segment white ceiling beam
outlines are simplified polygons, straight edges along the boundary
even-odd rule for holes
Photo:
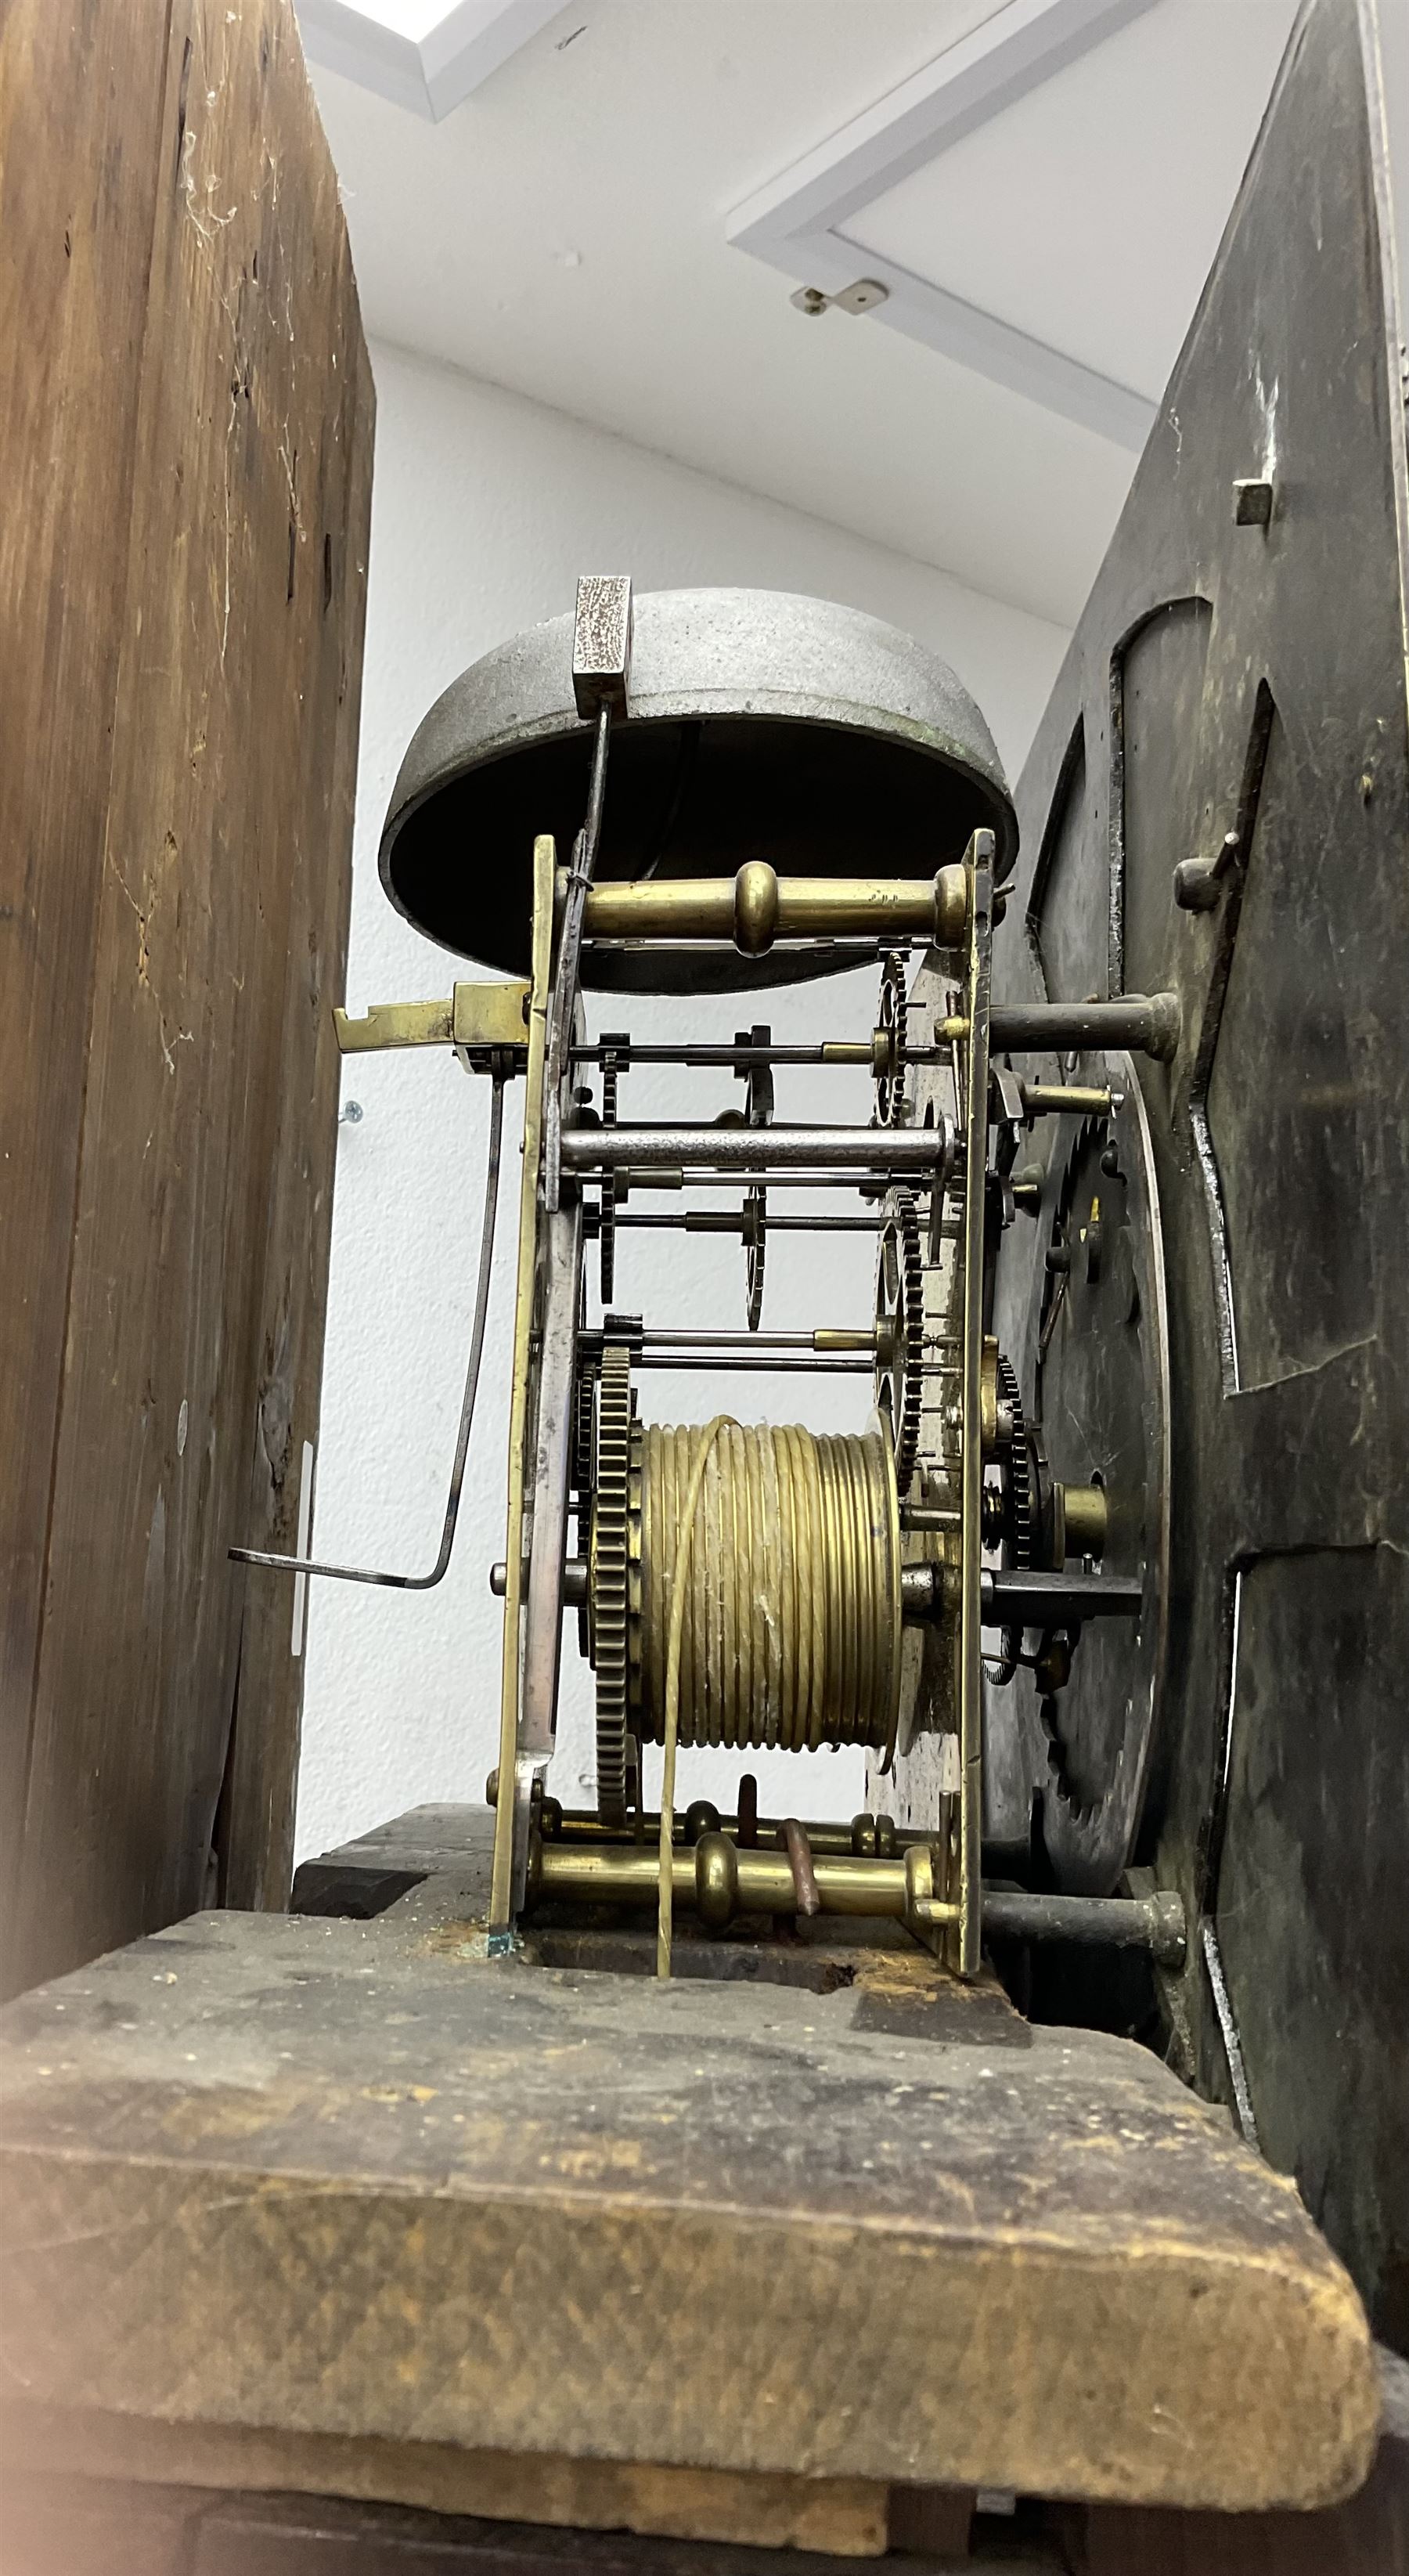
[[[418,46],[412,39],[377,22],[347,0],[296,0],[296,13],[304,51],[308,59],[398,104],[428,117],[431,110]]]
[[[869,315],[959,363],[1128,448],[1142,447],[1158,408],[1144,395],[866,248],[845,232],[847,220],[960,139],[985,124],[1153,5],[1153,0],[1009,0],[995,15],[736,209],[727,226],[728,240],[799,282],[835,293],[861,276],[878,279],[888,295]]]
[[[305,51],[313,61],[434,122],[446,117],[559,12],[564,0],[458,0],[419,41],[388,27],[354,0],[297,0],[297,14]]]
[[[433,118],[446,116],[559,13],[564,0],[460,0],[421,42],[420,51]]]

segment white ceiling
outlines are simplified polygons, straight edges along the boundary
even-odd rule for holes
[[[862,245],[950,289],[1158,401],[1211,264],[1294,13],[1290,7],[1166,0],[1123,27],[850,218],[847,232]],[[1003,222],[975,219],[1002,192]]]
[[[1067,624],[1077,616],[1130,481],[1131,452],[870,316],[798,313],[789,279],[729,242],[730,215],[947,50],[1002,14],[987,0],[580,0],[538,29],[438,125],[315,63],[314,82],[339,170],[368,329],[956,573],[979,588]],[[1160,0],[847,217],[847,238],[1126,386],[1157,397],[1173,362],[1237,186],[1294,12],[1294,0]],[[399,1],[416,36],[436,18],[428,0]]]

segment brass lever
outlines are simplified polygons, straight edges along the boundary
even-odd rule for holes
[[[364,1016],[352,1017],[342,1008],[334,1008],[334,1019],[339,1051],[344,1054],[430,1045],[454,1046],[473,1070],[490,1070],[490,1056],[512,1054],[514,1071],[522,1071],[527,1051],[527,984],[520,982],[458,981],[449,999],[372,1005]]]

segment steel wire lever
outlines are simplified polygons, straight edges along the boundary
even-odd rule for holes
[[[453,1466],[439,1551],[432,1569],[425,1575],[409,1575],[337,1565],[307,1558],[235,1547],[228,1549],[231,1560],[258,1567],[411,1591],[427,1590],[438,1584],[448,1568],[457,1522],[485,1338],[501,1156],[504,1074],[496,1072],[493,1079],[483,1225],[472,1337]]]

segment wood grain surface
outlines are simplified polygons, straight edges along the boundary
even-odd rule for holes
[[[530,2522],[558,2529],[613,2531],[796,2551],[815,2550],[846,2559],[876,2557],[887,2549],[893,2489],[866,2480],[753,2473],[474,2449],[447,2443],[403,2442],[211,2423],[171,2424],[69,2409],[7,2411],[0,2405],[0,2486],[22,2474],[138,2481],[140,2485],[329,2495],[499,2522]],[[965,2533],[973,2498],[921,2494],[931,2520],[947,2510],[951,2532]]]
[[[1297,2196],[1144,2049],[1102,2035],[1029,2027],[1009,2010],[965,2024],[914,2013],[888,1956],[833,1992],[485,1961],[430,1879],[373,1922],[208,1913],[13,2003],[0,2018],[0,2376],[30,2403],[110,2410],[146,2419],[672,2466],[1236,2508],[1332,2503],[1364,2479],[1379,2426],[1379,2393],[1362,2309]]]
[[[0,1529],[7,1561],[0,1691],[0,1874],[9,1900],[0,1973],[11,1989],[190,1910],[220,1885],[253,1904],[285,1895],[301,1666],[291,1654],[289,1586],[237,1575],[227,1547],[293,1537],[302,1446],[315,1432],[338,1084],[329,1019],[344,965],[373,404],[336,183],[308,89],[289,0],[14,0],[1,25],[0,418],[10,475],[4,523],[0,791],[0,1220],[19,1257],[0,1288]]]

